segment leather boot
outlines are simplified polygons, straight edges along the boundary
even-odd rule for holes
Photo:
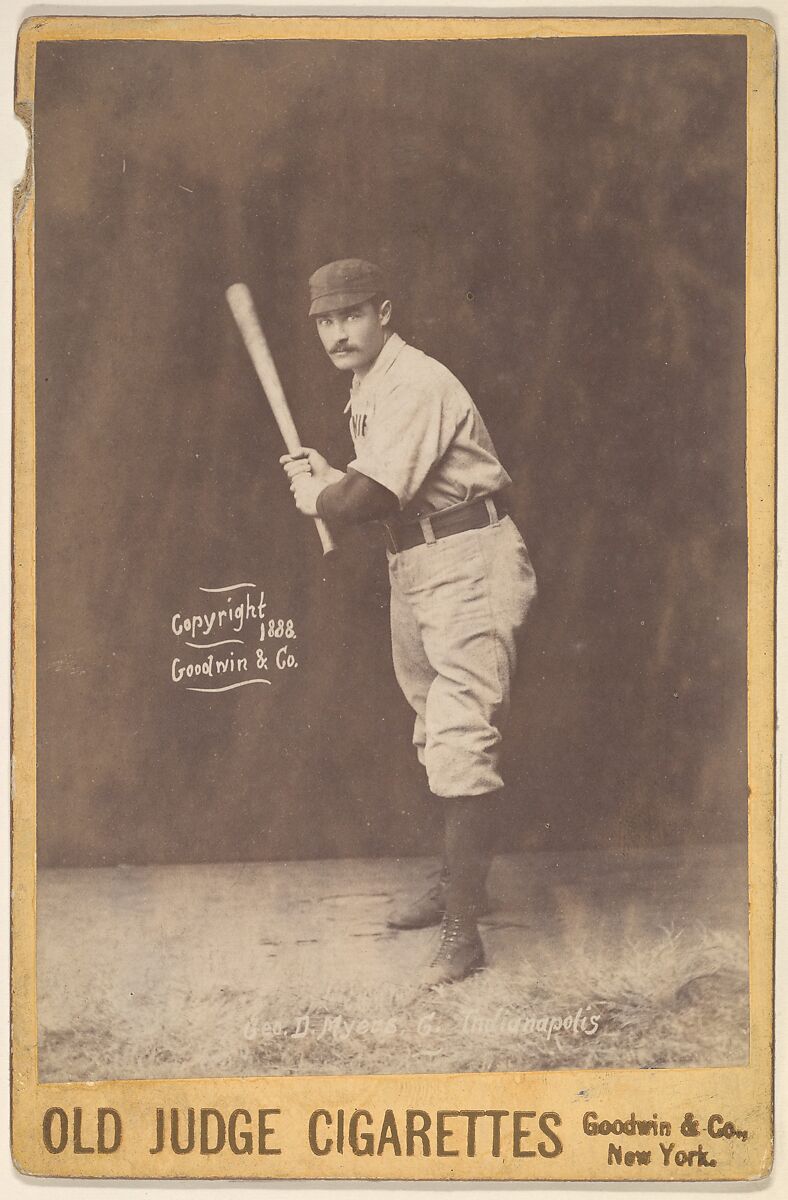
[[[444,865],[427,890],[415,899],[402,902],[399,907],[394,907],[386,922],[389,928],[401,930],[411,930],[440,925],[446,910],[446,891],[449,880],[448,870]],[[492,911],[493,904],[485,887],[479,901],[476,915],[481,918]]]
[[[485,965],[484,951],[476,922],[486,899],[485,884],[491,862],[497,795],[455,798],[444,802],[445,824],[445,862],[448,872],[445,890],[445,909],[438,948],[422,981],[426,987],[459,982]]]
[[[484,950],[476,922],[476,913],[471,910],[464,913],[445,914],[442,922],[439,946],[424,975],[423,982],[425,987],[432,988],[461,981],[485,966]]]
[[[413,900],[407,901],[391,912],[387,919],[387,924],[389,928],[405,930],[418,929],[440,924],[446,907],[445,894],[448,881],[448,872],[445,864],[425,893]]]

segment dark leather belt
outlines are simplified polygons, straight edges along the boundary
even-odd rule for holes
[[[494,523],[509,511],[503,496],[499,493],[494,496],[481,497],[473,501],[431,514],[423,519],[401,523],[382,522],[389,551],[395,554],[411,548],[461,532],[484,527]]]

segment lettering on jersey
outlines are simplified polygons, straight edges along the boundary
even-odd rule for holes
[[[350,426],[351,434],[354,440],[365,437],[367,426],[367,413],[351,413]]]

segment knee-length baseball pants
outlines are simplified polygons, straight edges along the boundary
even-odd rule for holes
[[[391,628],[394,669],[398,683],[416,714],[413,739],[419,759],[426,769],[430,790],[440,797],[483,795],[503,787],[500,766],[502,730],[509,707],[511,681],[516,667],[518,635],[536,593],[535,575],[523,539],[511,519],[506,516],[486,527],[462,532],[388,556],[391,585]]]

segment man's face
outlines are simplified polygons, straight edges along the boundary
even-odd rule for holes
[[[369,300],[351,308],[331,311],[316,317],[317,328],[322,344],[334,364],[340,369],[355,371],[360,377],[367,373],[377,358],[386,340],[386,327],[390,321],[391,306],[389,301],[384,301],[379,307]]]

